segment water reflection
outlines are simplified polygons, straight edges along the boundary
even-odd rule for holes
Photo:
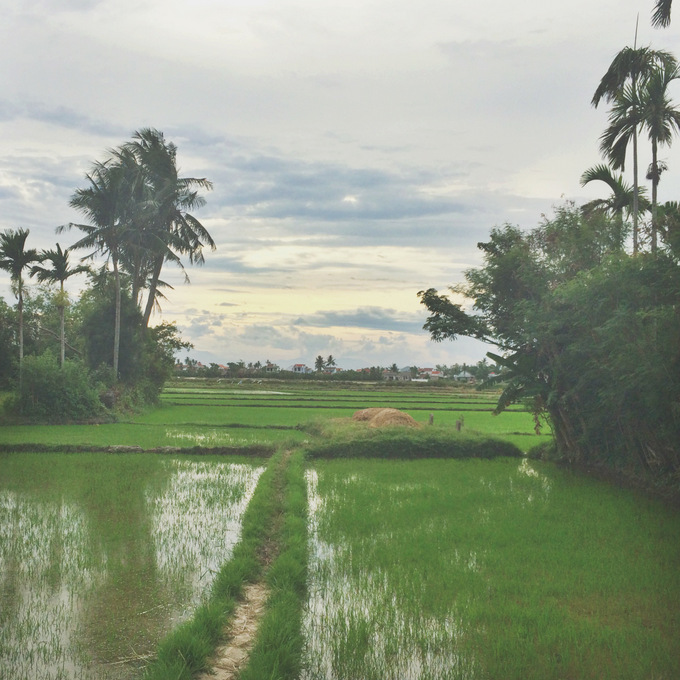
[[[140,457],[38,457],[22,453],[23,459],[0,458],[3,473],[0,485],[0,678],[19,680],[78,680],[135,678],[139,675],[145,656],[153,652],[160,637],[189,614],[205,593],[220,565],[228,559],[239,536],[241,518],[263,468],[202,460],[181,460]],[[32,479],[30,464],[43,471],[41,479]],[[82,473],[91,462],[94,471]]]

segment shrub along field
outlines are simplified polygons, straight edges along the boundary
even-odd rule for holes
[[[433,386],[260,382],[178,381],[165,390],[160,408],[106,425],[6,426],[0,428],[0,665],[15,678],[190,678],[206,667],[246,583],[266,579],[271,595],[244,678],[365,679],[674,678],[680,676],[680,518],[677,512],[638,494],[521,455],[551,438],[548,427],[537,434],[531,415],[518,409],[493,417],[496,394]],[[350,419],[354,411],[375,406],[398,408],[411,415],[421,427],[377,429]],[[51,620],[51,662],[40,665],[43,633],[39,620]],[[93,453],[118,447],[135,447],[140,453]],[[182,537],[197,536],[182,553]],[[115,615],[110,623],[99,618],[108,609]],[[159,545],[177,545],[179,556]],[[21,565],[36,565],[32,576]],[[28,606],[23,593],[34,593]]]

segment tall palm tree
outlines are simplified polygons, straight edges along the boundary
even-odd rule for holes
[[[183,178],[179,176],[176,161],[177,147],[166,141],[162,132],[151,128],[145,128],[134,133],[132,141],[121,148],[135,158],[140,176],[140,182],[144,185],[146,198],[141,205],[138,227],[145,232],[145,260],[143,266],[148,288],[148,294],[144,315],[144,325],[148,326],[151,313],[156,304],[159,279],[164,262],[173,261],[181,266],[180,255],[188,255],[191,264],[200,264],[204,263],[203,246],[207,245],[214,250],[216,246],[211,236],[202,224],[188,212],[203,206],[206,202],[198,190],[212,190],[212,183],[204,178]]]
[[[118,379],[121,307],[121,285],[119,264],[125,241],[129,237],[135,206],[131,198],[135,194],[134,177],[130,170],[130,158],[126,164],[120,158],[115,161],[96,162],[91,172],[86,177],[89,184],[84,188],[76,190],[70,201],[70,205],[84,214],[91,224],[78,224],[70,223],[58,228],[58,232],[75,227],[84,232],[85,236],[71,246],[71,249],[89,248],[93,251],[82,259],[92,259],[101,253],[111,260],[114,277],[115,295],[115,311],[113,356],[112,361],[114,378]]]
[[[629,99],[630,106],[635,107],[638,100],[637,96],[638,88],[643,87],[654,71],[660,67],[671,70],[676,67],[676,60],[669,52],[654,50],[648,47],[624,47],[614,58],[607,71],[601,80],[590,103],[596,108],[602,100],[616,105],[623,96]],[[638,147],[637,126],[633,126],[629,139],[633,148],[633,246],[634,254],[638,249],[639,182],[638,177]],[[615,169],[624,169],[623,160],[620,166],[615,166]],[[603,149],[603,153],[609,155],[609,149]]]
[[[623,92],[617,99],[610,113],[610,124],[601,137],[601,150],[607,154],[613,167],[623,169],[626,150],[631,138],[637,134],[638,126],[647,131],[652,149],[652,161],[646,177],[652,181],[652,253],[657,251],[657,218],[656,213],[658,184],[665,165],[658,160],[658,149],[660,145],[670,145],[675,132],[680,132],[680,110],[675,108],[667,92],[668,85],[674,80],[680,78],[680,69],[675,65],[670,69],[661,67],[654,70],[643,86],[635,93],[631,87],[625,88]]]
[[[672,0],[657,0],[652,15],[652,25],[655,27],[667,27],[671,21],[671,12]]]
[[[43,250],[38,257],[41,263],[49,262],[51,267],[47,268],[38,264],[31,268],[31,276],[35,276],[40,282],[60,283],[60,291],[57,297],[57,306],[59,310],[60,330],[60,366],[63,366],[65,358],[65,309],[67,302],[64,286],[66,280],[72,276],[90,271],[90,267],[83,265],[69,266],[69,249],[63,250],[58,242],[55,250]]]
[[[31,263],[37,261],[38,257],[37,249],[25,249],[26,240],[29,234],[29,229],[19,229],[17,230],[7,230],[0,233],[0,268],[10,273],[11,280],[18,302],[19,330],[19,385],[21,390],[23,357],[24,350],[23,323],[23,272]]]

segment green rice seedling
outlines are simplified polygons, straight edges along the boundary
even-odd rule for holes
[[[631,679],[680,677],[680,643],[677,633],[680,617],[680,515],[655,502],[550,465],[519,459],[410,461],[352,460],[316,461],[308,473],[310,529],[309,599],[305,614],[304,680],[355,678],[484,678],[525,679],[592,678]]]
[[[163,636],[192,612],[209,588],[219,567],[228,559],[239,536],[240,520],[262,470],[250,464],[226,462],[222,459],[161,458],[156,456],[89,454],[21,454],[0,454],[0,634],[0,665],[14,680],[62,677],[90,679],[106,678],[124,668],[131,676]]]

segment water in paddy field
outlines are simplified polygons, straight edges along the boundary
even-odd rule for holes
[[[462,619],[454,607],[445,618],[435,618],[407,606],[403,607],[390,585],[386,572],[379,567],[371,567],[357,572],[349,567],[353,557],[347,546],[325,542],[319,530],[324,514],[332,509],[333,499],[320,496],[317,489],[318,477],[313,469],[307,472],[310,526],[309,598],[305,613],[304,626],[306,645],[302,680],[337,680],[362,677],[389,680],[472,678],[475,665],[474,659],[462,657],[458,652],[458,640],[462,633]],[[469,566],[474,569],[473,559]]]
[[[119,474],[125,478],[119,499],[106,498],[85,484],[80,490],[65,482],[64,488],[32,489],[25,479],[15,485],[3,474],[0,483],[0,680],[119,680],[138,677],[147,658],[154,653],[159,640],[192,612],[210,587],[219,568],[229,558],[240,535],[241,518],[263,469],[248,465],[187,459],[156,459],[163,473],[149,480],[133,468],[126,470],[126,460],[121,456]]]
[[[451,522],[482,524],[490,523],[489,510],[482,503],[465,506],[462,515],[445,511],[448,494],[443,468],[455,469],[457,461],[430,462],[430,476],[413,474],[425,464],[416,461],[404,464],[402,471],[380,477],[385,470],[397,469],[395,465],[375,461],[369,475],[342,467],[307,471],[310,554],[308,584],[309,595],[304,618],[305,647],[303,680],[469,680],[483,675],[472,647],[465,642],[472,634],[467,610],[471,603],[456,587],[444,582],[451,578],[485,589],[483,572],[486,559],[484,542],[465,548],[441,536]],[[549,502],[552,481],[535,469],[526,459],[507,467],[507,475],[485,475],[485,462],[472,469],[471,484],[484,491],[483,498],[502,497],[501,507],[530,511],[537,505]],[[432,498],[431,502],[411,511],[414,499]],[[445,564],[447,570],[445,578],[434,576]]]

